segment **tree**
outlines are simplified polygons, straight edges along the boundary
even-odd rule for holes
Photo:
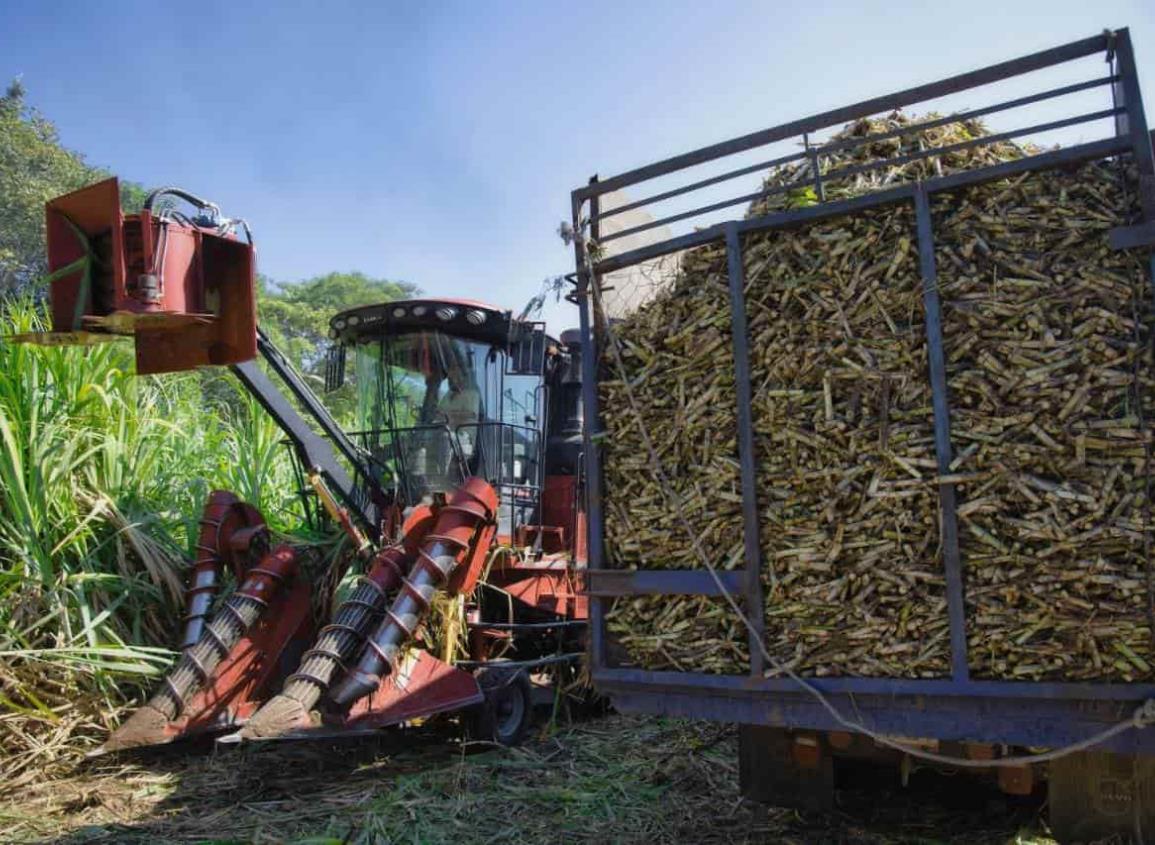
[[[416,295],[420,289],[409,283],[369,277],[359,272],[340,273],[335,272],[296,283],[277,283],[264,277],[258,279],[258,308],[260,326],[302,373],[313,388],[320,391],[324,383],[325,358],[329,345],[329,320],[338,312],[359,306],[391,301]],[[348,383],[344,388],[325,396],[325,403],[332,414],[343,422],[352,424],[353,410],[356,404],[354,386]]]
[[[391,301],[415,295],[419,289],[409,283],[369,277],[359,272],[335,272],[296,283],[277,283],[264,277],[259,280],[258,304],[261,325],[274,341],[305,373],[323,373],[323,358],[328,341],[329,321],[337,312],[358,306]]]
[[[31,291],[46,271],[44,228],[44,205],[49,199],[109,177],[109,172],[88,164],[81,155],[62,146],[55,126],[25,102],[25,89],[20,80],[14,80],[0,99],[0,249],[0,295]],[[122,205],[131,210],[139,208],[145,194],[143,186],[121,182]]]

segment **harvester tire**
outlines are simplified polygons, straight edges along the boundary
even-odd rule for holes
[[[529,678],[525,672],[509,673],[494,669],[481,669],[476,676],[485,696],[484,701],[467,711],[465,721],[466,732],[471,740],[496,743],[505,746],[514,746],[520,744],[529,732],[533,717],[532,693]]]

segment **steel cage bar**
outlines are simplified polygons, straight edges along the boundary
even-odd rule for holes
[[[937,466],[940,477],[949,475],[952,458],[951,430],[941,309],[934,249],[934,239],[929,197],[921,184],[916,184],[914,198],[917,237],[924,310],[924,322],[932,399]],[[955,489],[952,483],[939,483],[939,507],[940,536],[947,596],[951,646],[951,671],[954,681],[966,681],[970,675],[968,666],[962,567],[959,545]]]
[[[831,141],[816,147],[809,144],[807,132],[802,135],[806,150],[745,166],[601,211],[602,219],[661,202],[707,187],[809,157],[812,161],[814,179],[820,200],[824,200],[823,178],[818,162],[821,157],[835,152],[857,148],[866,144],[916,134],[930,129],[974,119],[1059,97],[1117,83],[1121,80],[1117,74],[1063,86],[983,107],[967,110],[893,130],[837,141]],[[1003,138],[1047,129],[1048,125],[1042,124],[1003,134]],[[861,169],[849,171],[837,171],[827,174],[827,178],[852,175]],[[928,150],[923,157],[950,152],[946,147]],[[984,138],[976,142],[989,144],[999,138]],[[605,240],[626,236],[627,232],[615,234]],[[762,194],[768,196],[783,191],[775,190]],[[738,198],[730,202],[737,205],[744,198]],[[802,186],[804,181],[783,187]],[[688,212],[688,217],[703,212],[699,211]]]
[[[648,595],[668,595],[722,596],[718,580],[730,594],[740,594],[748,582],[748,576],[745,570],[722,570],[717,572],[717,581],[707,570],[695,569],[648,570],[622,570],[601,569],[589,571],[589,596],[608,597]]]
[[[929,737],[942,740],[989,742],[1018,746],[1056,747],[1074,743],[1132,716],[1137,701],[1150,697],[1151,688],[1120,690],[1103,686],[1062,690],[1063,695],[1045,685],[1034,691],[1022,683],[970,683],[964,690],[930,682],[884,682],[877,679],[851,679],[859,683],[812,682],[838,712],[879,733],[907,737]],[[620,711],[814,730],[846,730],[825,707],[791,681],[773,680],[752,685],[747,678],[669,673],[636,673],[624,670],[604,670],[593,677],[600,690],[609,694]],[[1128,730],[1097,749],[1128,753],[1155,754],[1155,730]]]
[[[1130,150],[1129,142],[1119,139],[1109,139],[1010,162],[980,171],[966,172],[919,183],[909,183],[846,200],[829,202],[787,212],[779,212],[717,225],[695,233],[598,262],[594,268],[598,276],[651,258],[712,243],[724,244],[730,228],[738,234],[791,228],[851,214],[868,209],[901,202],[914,202],[916,191],[923,190],[928,196],[1027,172],[1058,168]],[[645,590],[636,591],[625,583],[614,585],[622,591],[614,594],[601,590],[600,595],[654,594],[659,581],[648,582]],[[653,576],[684,574],[682,570],[649,570]],[[685,594],[685,590],[671,582],[671,594]],[[589,448],[597,453],[596,436],[592,436]],[[583,343],[590,340],[591,348],[596,348],[592,339],[583,335]],[[600,489],[599,485],[598,508],[600,518]],[[590,527],[591,545],[595,535]],[[596,402],[596,396],[590,396],[590,402]],[[595,503],[591,500],[588,507],[593,508]],[[596,368],[590,378],[596,377]]]
[[[603,569],[604,533],[602,506],[602,477],[598,433],[593,430],[600,425],[597,379],[599,356],[594,327],[595,314],[593,308],[591,288],[599,283],[596,274],[587,264],[584,242],[580,235],[582,228],[581,214],[583,203],[574,197],[571,207],[574,238],[573,243],[576,267],[576,299],[578,304],[582,354],[581,367],[583,415],[582,438],[586,472],[585,489],[587,523],[587,568],[591,575]],[[595,671],[605,665],[604,608],[601,598],[595,594],[589,597],[590,640],[589,645],[591,671]],[[597,233],[598,197],[591,198],[591,233]],[[591,185],[597,182],[596,174],[590,180]]]
[[[597,196],[664,175],[778,141],[843,124],[858,118],[896,109],[966,90],[1106,51],[1113,40],[1128,30],[1122,29],[1114,33],[1105,33],[930,83],[870,99],[705,147],[590,184],[574,191],[574,200],[580,203]]]
[[[921,182],[928,195],[1032,171],[1039,171],[1062,167],[1097,158],[1102,158],[1132,150],[1130,142],[1122,138],[1109,138],[1037,155],[974,171],[964,171]],[[832,217],[840,216],[912,196],[914,183],[904,183],[893,188],[872,192],[848,199],[831,201],[795,210],[778,212],[736,221],[740,232],[796,226]],[[727,223],[721,223],[697,231],[599,260],[595,266],[600,275],[687,249],[722,240]]]
[[[608,242],[733,206],[751,202],[808,187],[817,182],[820,189],[824,180],[830,183],[868,172],[906,164],[967,149],[982,147],[1021,136],[1039,133],[1118,116],[1124,111],[1120,108],[1110,108],[1029,126],[941,147],[929,147],[920,151],[892,158],[886,158],[821,173],[818,163],[819,154],[816,150],[806,153],[813,161],[813,175],[797,181],[753,192],[647,222],[605,236],[601,242]],[[819,201],[825,201],[824,192],[818,190]],[[879,136],[866,136],[871,139]]]
[[[762,561],[760,542],[760,517],[757,500],[755,453],[751,404],[752,404],[742,248],[736,225],[726,227],[726,243],[732,341],[735,371],[735,392],[741,484],[743,503],[743,539],[746,570],[744,590],[746,615],[750,623],[748,642],[750,653],[750,674],[755,677],[761,677],[765,668],[761,647],[764,636],[764,615],[761,579]]]

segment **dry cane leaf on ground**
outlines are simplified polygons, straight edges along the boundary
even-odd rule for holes
[[[922,297],[913,210],[909,204],[887,206],[786,231],[748,234],[743,248],[768,646],[775,658],[806,674],[934,678],[949,674],[949,634],[938,518],[938,482],[955,484],[966,589],[969,660],[976,676],[1009,679],[1134,680],[1152,675],[1147,614],[1147,427],[1151,378],[1143,353],[1149,319],[1144,269],[1135,254],[1109,250],[1107,232],[1134,214],[1128,176],[1116,162],[1092,162],[1073,169],[1029,174],[935,197],[932,205],[955,460],[945,480],[937,473]],[[632,392],[690,524],[720,567],[741,567],[741,511],[725,250],[712,244],[686,254],[678,282],[615,325]],[[694,568],[700,564],[654,478],[620,376],[607,355],[602,386],[607,550],[613,567]],[[698,597],[618,599],[609,615],[610,628],[633,662],[652,668],[743,673],[747,668],[746,631],[722,602]],[[828,199],[856,195],[880,186],[1020,158],[1030,149],[998,143],[871,172],[827,187]],[[826,164],[823,170],[964,141],[986,133],[979,123],[967,122],[877,142]],[[848,126],[838,138],[894,130],[912,121],[895,115]],[[794,190],[753,204],[752,215],[805,202]],[[768,188],[804,179],[808,163],[770,173]]]

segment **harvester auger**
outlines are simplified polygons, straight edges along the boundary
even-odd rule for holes
[[[351,309],[332,318],[325,389],[341,388],[351,358],[359,421],[354,433],[342,428],[316,393],[256,325],[255,257],[249,225],[191,193],[171,187],[152,192],[139,215],[121,213],[116,180],[108,180],[49,202],[47,212],[52,331],[21,338],[41,344],[89,343],[118,335],[134,337],[138,373],[160,373],[225,364],[284,431],[297,465],[304,508],[311,520],[335,522],[352,540],[361,572],[330,620],[315,618],[319,592],[343,573],[325,571],[306,546],[272,545],[262,514],[227,491],[215,491],[207,502],[188,583],[180,657],[153,696],[108,739],[105,752],[213,733],[229,741],[357,733],[459,711],[483,738],[509,743],[524,735],[535,701],[553,701],[549,682],[575,669],[584,653],[586,617],[579,346],[574,332],[552,340],[538,324],[478,302],[445,299],[390,302]],[[467,642],[465,660],[446,646],[435,657],[425,623],[438,591],[455,598],[464,609],[464,630],[444,635]]]
[[[308,711],[327,689],[329,702],[336,706],[340,725],[374,727],[396,702],[396,693],[382,686],[382,678],[397,670],[404,657],[401,649],[412,640],[429,610],[438,587],[455,596],[470,578],[475,584],[494,534],[498,495],[490,484],[474,476],[455,489],[436,513],[436,519],[415,556],[404,556],[406,575],[399,566],[387,568],[391,580],[401,577],[392,605],[385,610],[386,590],[375,592],[372,598],[355,596],[343,604],[334,623],[326,628],[316,646],[307,653],[302,668],[289,677],[282,692],[265,704],[234,738],[258,739],[282,736],[292,731],[312,727]],[[449,701],[439,701],[437,709],[454,709],[480,703],[482,695],[462,678],[458,684],[447,684]],[[361,646],[361,652],[356,666],[347,672],[335,688],[329,689],[335,675]],[[366,639],[369,620],[384,615],[373,634]],[[384,716],[386,724],[396,720],[391,714]],[[363,700],[365,706],[349,710]],[[374,582],[367,578],[363,586]]]

